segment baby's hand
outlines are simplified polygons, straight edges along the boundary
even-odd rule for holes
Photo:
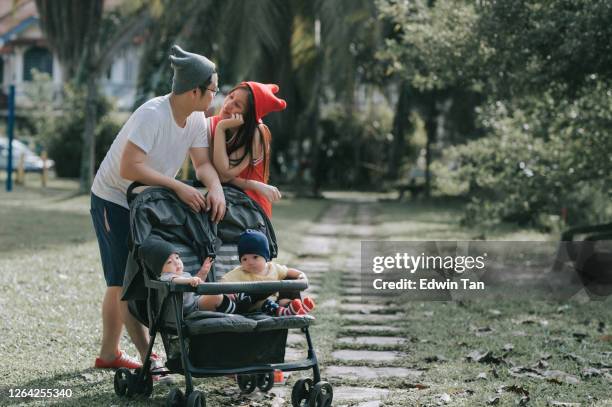
[[[192,277],[190,281],[190,285],[194,287],[196,287],[203,282],[202,281],[199,277],[195,276],[197,277]]]
[[[211,268],[213,261],[212,257],[207,257],[196,275],[198,277],[202,280],[206,280],[206,278]]]

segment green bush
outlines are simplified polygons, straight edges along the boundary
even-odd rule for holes
[[[470,200],[464,219],[468,224],[507,221],[533,226],[550,228],[551,219],[563,216],[569,225],[609,221],[612,216],[610,197],[612,181],[612,139],[610,132],[612,125],[612,95],[607,84],[593,77],[588,80],[589,86],[571,99],[555,99],[549,94],[529,100],[523,99],[520,106],[508,106],[499,102],[481,114],[483,125],[487,127],[490,136],[448,149],[443,161],[453,163],[458,170],[450,173],[453,182],[467,184],[467,194]]]
[[[63,113],[53,124],[53,134],[48,135],[46,142],[49,155],[56,163],[55,169],[58,176],[74,178],[79,176],[83,143],[82,139],[85,121],[83,107],[85,103],[85,95],[68,87],[65,96]],[[96,169],[99,166],[112,142],[122,125],[114,121],[108,114],[112,106],[106,98],[100,96],[97,106],[98,122],[95,132]]]
[[[387,169],[388,161],[387,155],[391,141],[390,135],[392,119],[392,112],[385,106],[376,106],[364,111],[349,112],[340,106],[329,107],[321,121],[322,135],[320,144],[316,146],[318,155],[317,165],[313,170],[313,176],[325,186],[356,188],[380,188],[380,180]]]

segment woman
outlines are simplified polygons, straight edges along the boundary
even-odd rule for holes
[[[212,160],[222,182],[229,182],[243,189],[254,200],[260,205],[269,218],[272,214],[272,204],[282,198],[278,188],[268,185],[271,134],[267,126],[262,123],[262,118],[271,112],[284,110],[287,102],[275,96],[279,89],[277,85],[254,82],[243,82],[229,92],[218,115],[209,119],[210,131],[208,132],[211,138],[210,143],[212,154]]]

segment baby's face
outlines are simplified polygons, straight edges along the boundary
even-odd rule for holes
[[[183,272],[183,263],[181,259],[178,254],[174,253],[169,256],[164,265],[162,269],[162,273],[172,273],[179,274]]]
[[[265,258],[256,254],[244,254],[240,259],[241,266],[246,272],[251,273],[260,274],[264,272],[267,263]]]

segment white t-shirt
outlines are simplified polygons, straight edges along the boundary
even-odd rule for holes
[[[201,112],[194,112],[188,117],[184,128],[179,127],[173,118],[169,100],[170,94],[151,99],[138,108],[130,117],[118,134],[107,153],[95,177],[91,191],[99,197],[129,209],[126,196],[127,188],[133,182],[123,178],[119,175],[121,155],[128,140],[135,144],[146,153],[146,164],[151,168],[167,176],[174,178],[181,167],[190,148],[201,147],[208,147],[208,127],[205,122],[205,115]]]

